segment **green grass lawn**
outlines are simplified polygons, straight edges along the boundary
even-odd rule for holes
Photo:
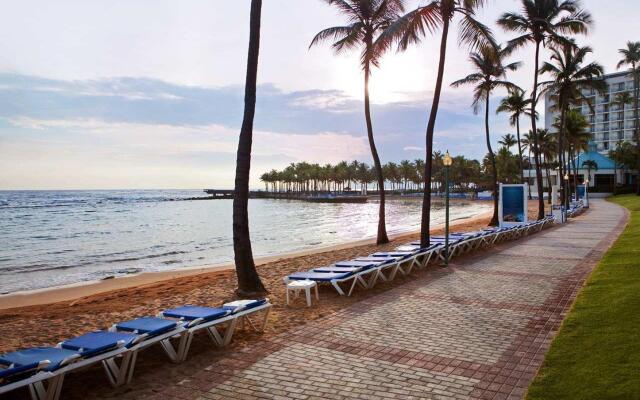
[[[626,195],[609,199],[631,210],[631,220],[623,233],[614,245],[606,254],[588,280],[554,341],[539,373],[529,389],[527,399],[640,399],[640,196]]]

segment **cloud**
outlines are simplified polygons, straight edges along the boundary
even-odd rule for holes
[[[44,177],[50,182],[62,181],[65,188],[71,176],[91,187],[113,181],[95,178],[100,165],[104,175],[122,174],[124,187],[133,180],[124,174],[138,173],[152,183],[149,173],[172,166],[189,178],[176,179],[177,171],[170,174],[176,182],[162,187],[230,186],[233,181],[237,143],[243,108],[243,88],[236,85],[221,87],[200,87],[174,84],[147,78],[114,78],[77,81],[54,80],[25,75],[0,73],[0,140],[4,161],[0,177],[0,187],[29,187],[28,167],[17,171],[15,164],[46,165],[67,165],[64,179],[53,176],[47,168],[31,177],[34,185]],[[281,168],[291,162],[303,161],[333,163],[344,160],[371,162],[362,102],[338,90],[312,90],[285,92],[272,84],[259,85],[253,152],[254,162],[252,184],[257,185],[257,176],[266,169]],[[374,135],[382,161],[387,162],[416,157],[422,151],[430,101],[428,92],[417,92],[401,101],[372,105]],[[464,93],[447,92],[440,108],[434,143],[436,148],[480,159],[485,153],[482,117],[474,115],[469,107],[459,105],[467,101]],[[494,141],[501,135],[511,131],[503,117],[492,117]],[[96,172],[90,180],[80,179],[79,174],[88,174],[93,168]],[[198,168],[203,170],[216,169],[216,175],[198,172]],[[54,156],[66,158],[57,164]],[[74,156],[68,156],[68,149],[74,149]]]

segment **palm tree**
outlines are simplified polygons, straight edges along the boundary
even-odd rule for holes
[[[627,42],[627,48],[619,49],[619,53],[624,57],[618,63],[617,68],[619,69],[626,66],[630,67],[629,73],[632,75],[634,83],[634,136],[636,143],[637,160],[636,165],[637,168],[640,172],[640,116],[639,112],[640,92],[640,42]],[[637,187],[636,194],[640,196],[640,176],[637,180]]]
[[[569,157],[573,171],[574,179],[574,188],[576,191],[576,200],[578,200],[577,191],[577,176],[578,172],[577,167],[577,161],[581,151],[586,151],[588,148],[588,144],[591,139],[591,135],[589,131],[589,123],[579,110],[567,110],[565,118],[565,133],[567,142],[569,146],[568,151]],[[569,190],[566,194],[570,194]],[[571,198],[567,195],[567,199]]]
[[[349,25],[328,28],[318,33],[311,42],[310,47],[327,40],[333,40],[333,48],[336,53],[354,49],[361,48],[361,62],[364,73],[364,81],[365,91],[364,95],[365,117],[369,143],[375,168],[377,172],[380,200],[377,239],[377,245],[389,242],[386,230],[385,217],[385,203],[384,180],[381,163],[374,140],[370,109],[369,82],[372,67],[377,67],[385,49],[379,46],[374,46],[377,36],[404,12],[404,0],[324,0],[330,5],[337,7],[348,19]]]
[[[560,49],[552,48],[551,62],[545,62],[540,69],[540,74],[549,74],[553,79],[540,83],[541,93],[550,93],[557,104],[556,108],[560,111],[560,118],[557,125],[558,134],[557,149],[559,160],[559,177],[564,175],[563,167],[566,162],[563,158],[564,152],[565,130],[565,119],[570,105],[581,102],[587,102],[587,98],[583,94],[583,89],[591,89],[603,93],[606,89],[606,83],[600,77],[604,74],[604,69],[600,64],[593,62],[583,66],[584,61],[587,55],[593,51],[590,47],[577,47],[572,43],[564,46]],[[561,180],[561,185],[564,185],[564,180]]]
[[[529,166],[529,171],[531,168],[530,164],[531,156],[532,152],[538,151],[535,148],[535,142],[538,140],[533,138],[532,130],[523,135],[521,142],[523,151],[528,151],[528,158],[527,158]],[[531,189],[531,185],[528,185],[528,196],[530,201],[532,198]]]
[[[527,109],[531,101],[530,99],[525,99],[525,91],[519,88],[518,89],[510,90],[507,97],[503,98],[499,106],[496,111],[496,113],[510,113],[510,124],[516,127],[517,140],[519,157],[519,164],[521,179],[520,183],[524,183],[523,152],[520,134],[520,116],[523,114],[527,114]]]
[[[452,83],[452,87],[458,87],[462,85],[470,84],[474,84],[474,95],[472,105],[476,113],[484,101],[485,115],[485,132],[487,149],[493,172],[494,210],[490,225],[498,225],[498,180],[496,163],[494,154],[491,145],[489,123],[490,95],[495,89],[500,88],[514,89],[518,87],[512,83],[505,80],[507,71],[514,71],[518,69],[521,64],[516,62],[505,65],[506,52],[499,47],[486,46],[481,48],[479,52],[472,52],[470,55],[470,60],[473,65],[475,72],[459,80]]]
[[[518,143],[515,136],[511,134],[505,134],[498,143],[504,147],[508,149],[509,149]]]
[[[532,132],[537,132],[537,122],[535,116],[535,112],[538,100],[538,87],[540,47],[551,43],[567,45],[572,42],[562,35],[571,34],[584,34],[588,32],[588,27],[592,23],[591,14],[581,9],[579,1],[575,0],[521,0],[522,13],[509,12],[504,14],[499,18],[498,23],[505,30],[519,33],[519,36],[509,41],[508,48],[514,50],[524,46],[529,43],[533,43],[535,47],[534,82],[531,97],[531,116]],[[540,156],[538,152],[534,151],[537,184],[538,190],[538,219],[544,219],[544,206]],[[534,135],[533,139],[537,141],[537,135]]]
[[[555,157],[556,145],[556,135],[552,135],[547,129],[538,129],[538,142],[540,149],[540,153],[543,158],[544,156],[544,161],[543,165],[545,170],[547,181],[548,204],[551,204],[552,190],[551,176],[550,171],[553,161]]]
[[[249,184],[253,128],[256,100],[257,72],[259,55],[262,0],[251,0],[249,45],[245,91],[245,103],[243,120],[238,144],[233,209],[233,235],[235,264],[238,283],[237,294],[243,296],[249,296],[253,294],[267,292],[257,273],[253,257],[249,230],[248,207]]]
[[[434,0],[425,6],[421,6],[400,18],[390,25],[375,43],[382,48],[389,48],[397,41],[400,50],[406,50],[410,44],[417,44],[424,38],[427,33],[442,27],[440,45],[438,69],[431,109],[426,132],[426,152],[424,178],[424,193],[422,209],[421,232],[421,246],[429,246],[430,238],[429,234],[430,222],[433,158],[433,139],[443,82],[449,31],[455,17],[460,16],[459,42],[468,44],[472,50],[487,46],[494,45],[494,39],[489,28],[475,19],[475,11],[486,4],[486,0]]]

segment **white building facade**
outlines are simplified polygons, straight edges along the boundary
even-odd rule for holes
[[[583,114],[590,124],[592,147],[588,153],[580,157],[578,164],[588,159],[600,162],[597,171],[590,170],[590,176],[587,177],[589,171],[581,165],[577,165],[578,171],[578,182],[582,183],[588,180],[590,188],[597,191],[606,192],[613,191],[615,184],[631,184],[637,179],[635,171],[626,171],[616,168],[615,164],[607,158],[609,150],[615,149],[618,143],[625,141],[635,144],[634,131],[634,104],[621,105],[615,102],[617,94],[627,91],[633,96],[634,82],[629,72],[622,72],[603,76],[608,87],[602,95],[594,90],[584,90],[583,94],[592,107],[585,102],[580,106],[572,106]],[[545,97],[545,130],[554,131],[553,125],[559,115],[553,110],[554,102],[548,93]],[[535,176],[535,170],[525,170],[524,174],[531,186],[531,190],[535,197],[537,191]],[[556,170],[549,171],[551,176],[551,185],[557,185],[559,181]],[[543,184],[546,193],[548,184],[546,173],[543,169]]]
[[[602,95],[593,90],[586,90],[582,93],[593,106],[591,107],[583,101],[582,106],[576,106],[572,108],[580,110],[589,122],[593,142],[597,145],[596,150],[605,155],[621,141],[628,141],[635,144],[634,131],[634,104],[629,104],[623,107],[615,102],[617,94],[627,91],[633,96],[634,82],[629,72],[622,72],[603,76],[608,88]],[[553,102],[548,93],[545,98],[545,128],[550,130],[558,114],[552,111]]]

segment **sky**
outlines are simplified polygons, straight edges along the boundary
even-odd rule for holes
[[[0,15],[0,189],[233,188],[238,134],[242,118],[250,0],[190,0],[181,2],[158,0],[70,1],[0,0],[3,11]],[[346,22],[334,9],[321,0],[264,0],[263,6],[257,111],[255,119],[251,187],[260,188],[259,174],[299,161],[333,163],[349,159],[371,163],[363,112],[363,79],[357,53],[336,56],[328,44],[308,49],[309,43],[317,31]],[[424,158],[426,125],[437,70],[439,35],[435,35],[403,53],[389,52],[371,78],[371,93],[374,130],[382,162]],[[473,115],[470,88],[451,89],[448,84],[470,73],[467,49],[458,45],[455,33],[449,40],[444,87],[433,146],[451,153],[479,159],[486,153],[482,115]],[[636,0],[584,0],[582,5],[594,15],[595,25],[590,35],[578,41],[595,49],[591,59],[602,63],[607,72],[615,72],[619,49],[629,40],[639,40],[636,20],[640,7]],[[499,42],[511,38],[493,23],[502,12],[519,10],[518,0],[493,0],[477,17],[492,28]],[[532,86],[533,47],[527,47],[512,56],[511,61],[523,61],[523,67],[508,78],[527,90]],[[490,108],[493,145],[503,134],[515,133],[504,115],[495,115],[495,106],[505,93],[496,91]],[[407,0],[408,10],[426,1]]]

